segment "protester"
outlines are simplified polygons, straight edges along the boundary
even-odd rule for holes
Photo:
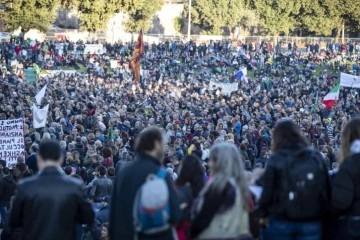
[[[358,218],[360,215],[360,194],[359,190],[360,180],[358,171],[359,167],[360,147],[360,118],[354,118],[347,123],[343,129],[340,156],[339,161],[341,165],[334,179],[332,191],[331,206],[332,204],[333,212],[338,218],[335,225],[330,229],[330,233],[329,235],[330,239],[345,239],[354,240],[359,238],[359,230],[360,222]]]
[[[85,198],[81,181],[63,175],[59,169],[61,165],[61,149],[58,143],[51,141],[45,141],[40,144],[37,156],[37,160],[40,171],[40,174],[34,177],[28,178],[19,183],[16,196],[10,212],[9,222],[10,228],[22,228],[23,232],[23,239],[54,239],[71,240],[75,239],[75,228],[77,223],[82,224],[88,224],[93,222],[94,216],[90,203]],[[24,206],[30,206],[25,209]]]
[[[200,193],[198,200],[194,207],[195,211],[192,221],[191,233],[193,238],[198,239],[252,239],[250,234],[249,225],[249,193],[247,187],[247,181],[242,159],[238,150],[232,143],[220,143],[213,146],[210,152],[210,156],[209,163],[213,179]]]
[[[124,168],[116,177],[112,201],[110,215],[110,231],[109,233],[110,239],[151,239],[165,240],[177,239],[174,235],[173,228],[180,219],[180,213],[178,200],[173,187],[171,175],[170,177],[165,169],[161,169],[161,164],[165,151],[165,143],[161,130],[155,127],[150,127],[142,131],[137,138],[134,150],[138,153],[136,161]],[[152,218],[156,216],[151,217],[146,215],[146,213],[138,213],[143,218],[134,219],[137,211],[141,210],[142,206],[137,206],[138,204],[157,205],[158,201],[164,201],[166,209],[160,209],[167,213],[159,212],[160,216],[168,215],[168,219],[161,220],[159,225],[158,220]],[[147,189],[146,184],[154,178],[164,179],[166,183],[164,190],[161,181],[153,182],[159,184],[158,189]],[[148,194],[146,199],[142,199],[142,194]],[[161,195],[157,194],[156,190],[160,190]],[[150,201],[148,204],[146,200]],[[142,222],[147,220],[149,222]]]
[[[0,206],[1,224],[2,228],[4,227],[7,221],[10,205],[11,198],[15,193],[16,184],[13,177],[10,173],[10,169],[6,167],[5,167],[1,170],[3,175],[0,181]]]
[[[215,144],[222,142],[234,143],[244,157],[248,181],[260,185],[264,184],[263,179],[251,181],[260,166],[266,167],[272,154],[270,144],[272,140],[271,130],[281,118],[292,119],[299,127],[310,144],[325,155],[327,171],[336,172],[333,168],[341,141],[341,130],[347,121],[360,113],[360,89],[342,87],[337,101],[331,109],[322,103],[323,96],[339,83],[339,72],[358,75],[359,56],[356,48],[360,45],[354,41],[344,44],[347,48],[354,44],[355,52],[340,52],[342,44],[329,44],[322,50],[319,43],[310,43],[305,50],[298,45],[279,42],[277,46],[267,41],[249,42],[212,41],[200,44],[194,42],[166,41],[152,44],[145,42],[144,52],[141,58],[141,81],[132,81],[132,75],[128,65],[134,49],[134,42],[104,43],[106,52],[102,54],[89,54],[84,52],[84,45],[97,42],[75,43],[68,40],[35,42],[42,46],[41,51],[32,51],[31,41],[18,42],[13,40],[8,43],[0,43],[0,119],[24,118],[24,141],[25,154],[10,163],[2,160],[0,166],[14,167],[11,173],[17,179],[39,172],[36,162],[38,145],[44,139],[55,139],[60,142],[64,162],[61,167],[72,176],[80,176],[86,184],[88,198],[98,174],[98,168],[105,165],[111,178],[112,167],[115,167],[117,177],[128,183],[121,175],[139,157],[135,151],[135,140],[143,129],[156,126],[164,129],[166,150],[159,166],[166,167],[172,172],[173,179],[180,176],[179,169],[183,158],[190,153],[201,158],[204,171],[209,171],[209,149]],[[44,128],[34,128],[34,115],[32,104],[36,102],[35,96],[46,85],[45,95],[37,105],[40,109],[50,104]],[[39,71],[38,65],[42,70],[35,83],[29,81],[24,73],[32,66]],[[130,194],[131,201],[121,195],[121,202],[125,202],[129,212],[135,198]],[[69,74],[65,69],[70,67],[77,70]],[[98,209],[100,203],[93,203],[93,208]],[[23,156],[28,169],[24,171]],[[206,181],[213,176],[204,175]],[[122,236],[133,236],[132,232]],[[127,211],[126,218],[132,216]],[[59,72],[49,72],[55,69]]]
[[[30,156],[27,158],[26,163],[26,164],[29,168],[31,170],[35,173],[39,172],[38,171],[37,161],[36,158],[36,154],[38,150],[38,146],[39,147],[37,143],[34,143],[30,148]]]
[[[258,214],[265,229],[263,235],[263,240],[280,239],[289,239],[310,238],[316,240],[322,240],[322,220],[326,211],[326,207],[330,197],[330,185],[327,168],[321,154],[316,150],[309,147],[309,143],[302,134],[298,126],[293,122],[289,120],[281,120],[274,126],[272,137],[272,150],[273,154],[269,160],[263,178],[263,190],[259,204]]]
[[[178,226],[177,231],[179,240],[191,239],[190,232],[190,218],[191,208],[193,204],[194,199],[197,198],[200,192],[205,184],[205,173],[201,164],[201,160],[197,156],[193,155],[187,155],[181,163],[179,171],[179,176],[176,180],[175,185],[176,185],[177,193],[179,197],[180,207],[182,217],[181,222]]]
[[[107,176],[107,170],[105,166],[99,166],[97,170],[97,178],[92,182],[92,186],[90,192],[90,198],[95,202],[101,202],[104,197],[108,197],[111,196],[113,185],[112,181]]]

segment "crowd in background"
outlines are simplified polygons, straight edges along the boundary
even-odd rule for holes
[[[232,143],[239,151],[240,156],[235,155],[228,158],[242,159],[244,168],[251,176],[255,176],[269,164],[269,158],[274,154],[271,143],[274,139],[271,131],[279,120],[284,118],[291,119],[304,135],[303,141],[319,150],[327,171],[336,172],[338,167],[341,131],[347,122],[360,113],[359,89],[341,88],[339,102],[331,109],[326,109],[322,102],[323,96],[329,92],[338,81],[340,71],[358,75],[358,43],[330,44],[324,49],[320,49],[319,44],[311,44],[302,50],[290,43],[285,47],[267,42],[247,43],[215,42],[197,44],[193,42],[185,43],[167,41],[159,44],[145,44],[145,51],[142,58],[142,69],[146,71],[139,82],[133,82],[128,65],[135,44],[128,43],[105,44],[107,54],[89,54],[82,52],[83,46],[66,41],[50,42],[37,42],[29,41],[22,44],[14,42],[0,44],[1,73],[0,90],[0,119],[24,118],[26,154],[18,157],[17,164],[10,169],[3,163],[3,179],[12,189],[0,197],[2,222],[4,227],[16,182],[39,172],[36,158],[40,143],[49,140],[58,140],[62,151],[64,173],[83,180],[88,198],[92,200],[96,216],[95,223],[85,228],[79,227],[76,235],[96,239],[106,239],[110,212],[109,205],[115,179],[138,156],[135,152],[135,139],[143,129],[152,126],[163,128],[165,147],[163,164],[174,182],[184,186],[189,180],[183,180],[185,172],[181,170],[181,165],[189,164],[188,168],[198,172],[192,184],[191,198],[197,197],[211,176],[210,148],[218,143]],[[67,75],[63,73],[39,77],[36,83],[26,82],[23,69],[36,64],[44,69],[55,69],[65,66],[77,68],[81,65],[86,66],[86,72]],[[47,91],[39,107],[50,105],[46,128],[34,129],[31,107],[35,95],[46,83]],[[216,215],[213,211],[199,212],[200,219],[192,230],[195,236],[199,236],[211,219],[204,222],[206,212]],[[212,88],[209,81],[227,84],[237,82],[239,87],[229,94],[225,94],[221,88]],[[265,203],[260,215],[265,218],[269,217],[269,200]],[[109,60],[115,60],[119,63],[116,68],[111,69]],[[243,179],[238,179],[235,184],[245,184]],[[360,137],[355,134],[350,143]],[[242,71],[243,77],[238,78],[238,71]],[[241,233],[249,233],[246,226]],[[234,173],[240,178],[242,173]],[[241,193],[246,192],[241,185]],[[236,204],[244,204],[244,199]],[[220,202],[212,203],[220,207]],[[258,181],[258,185],[267,185]],[[127,224],[132,224],[130,218]]]

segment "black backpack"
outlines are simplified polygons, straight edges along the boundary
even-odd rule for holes
[[[287,162],[285,170],[283,172],[282,189],[283,187],[282,196],[283,204],[285,215],[291,220],[305,221],[310,220],[319,220],[324,213],[329,197],[329,184],[327,170],[322,155],[317,151],[311,148],[305,148],[297,152],[288,154]]]

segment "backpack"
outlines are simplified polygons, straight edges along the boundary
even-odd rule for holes
[[[319,152],[316,151],[311,148],[304,148],[304,149],[289,155],[289,159],[287,159],[287,165],[284,172],[282,198],[286,216],[291,220],[313,220],[320,219],[324,212],[328,197],[327,187],[328,181],[327,171],[322,157]]]
[[[169,222],[170,216],[169,191],[167,184],[165,179],[167,175],[167,170],[160,168],[156,174],[149,174],[146,179],[143,185],[139,189],[136,195],[134,203],[133,214],[135,232],[139,233],[140,232],[144,234],[154,234],[158,233],[163,232],[171,227]]]

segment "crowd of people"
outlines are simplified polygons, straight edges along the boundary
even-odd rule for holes
[[[134,82],[128,64],[134,47],[133,43],[105,44],[106,54],[85,53],[83,43],[72,43],[66,40],[53,42],[15,41],[0,44],[0,119],[24,118],[25,156],[19,156],[16,165],[10,167],[2,160],[2,179],[0,186],[0,211],[4,239],[177,239],[222,239],[251,239],[251,235],[265,239],[322,239],[323,227],[333,224],[340,230],[330,234],[328,239],[358,239],[358,218],[356,159],[359,122],[353,119],[360,113],[359,89],[342,89],[338,103],[331,109],[326,109],[321,100],[338,82],[340,71],[358,75],[359,43],[329,44],[323,50],[316,44],[310,44],[303,50],[292,44],[281,44],[219,41],[197,44],[166,41],[158,44],[146,44],[141,62],[142,72],[141,82]],[[321,159],[322,171],[316,171],[319,164],[307,163],[314,171],[302,184],[315,178],[323,193],[309,195],[283,185],[281,179],[288,177],[291,164],[287,160],[309,153],[314,161]],[[39,76],[36,83],[26,81],[24,70],[35,65],[43,69],[58,69],[67,66],[79,69],[82,64],[87,72]],[[46,84],[46,94],[38,107],[49,106],[46,128],[34,129],[31,106],[37,93]],[[293,216],[295,212],[309,213],[304,209],[298,210],[291,200],[305,195],[307,199],[305,206],[316,205],[307,216]],[[154,228],[154,219],[141,210],[143,204],[158,205],[157,201],[165,203],[153,211],[160,215]],[[214,88],[210,83],[237,84],[229,93],[218,87]],[[73,208],[71,214],[58,215],[64,204]],[[305,153],[296,151],[311,146],[317,149]],[[167,180],[155,182],[147,181],[151,173],[153,178]],[[65,237],[63,228],[75,226]],[[341,221],[320,222],[325,219],[335,219],[341,216]],[[52,187],[52,181],[61,181],[59,188]],[[147,191],[144,183],[154,186],[153,191]],[[64,198],[69,194],[77,196],[79,200]],[[292,120],[283,125],[279,124],[283,118]],[[109,65],[114,59],[118,64],[114,69]],[[165,174],[158,170],[161,165],[167,170]],[[85,188],[86,197],[80,194],[81,187]],[[149,197],[149,202],[141,198],[141,193]],[[41,216],[42,221],[34,221],[35,215]],[[328,172],[332,174],[333,183],[327,177]],[[55,206],[45,204],[56,200]],[[60,172],[70,176],[72,180],[63,176]],[[33,196],[44,196],[39,201]],[[286,189],[287,198],[280,189]],[[169,191],[164,191],[164,181]],[[153,196],[169,196],[164,199]],[[64,226],[56,222],[66,221]],[[263,189],[260,197],[258,188]],[[85,199],[91,199],[91,206]],[[17,195],[12,203],[15,190]]]

